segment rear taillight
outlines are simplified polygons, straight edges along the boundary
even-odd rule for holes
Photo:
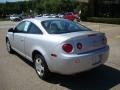
[[[73,48],[74,47],[70,44],[64,44],[62,47],[63,50],[68,53],[72,52]]]
[[[77,49],[82,49],[82,44],[81,43],[77,43]]]

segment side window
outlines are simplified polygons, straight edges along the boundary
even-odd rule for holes
[[[25,22],[22,22],[16,26],[15,31],[18,32],[24,32]]]
[[[32,23],[30,25],[30,29],[29,27],[28,33],[33,34],[42,34],[42,32],[37,26]]]
[[[26,21],[22,22],[18,25],[17,26],[15,29],[16,32],[20,32],[23,33],[27,32],[28,28],[30,24],[30,22],[26,22],[28,21],[24,22]]]

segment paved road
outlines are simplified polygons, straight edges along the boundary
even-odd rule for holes
[[[98,68],[88,72],[79,74],[73,76],[69,76],[55,75],[48,80],[49,81],[44,81],[40,79],[39,78],[36,74],[31,63],[27,61],[23,58],[17,54],[15,55],[11,55],[7,53],[5,45],[5,36],[8,28],[11,27],[17,23],[12,22],[8,22],[4,21],[5,22],[0,22],[0,90],[66,90],[70,89],[75,90],[109,90],[107,89],[116,90],[120,90],[120,25],[104,24],[84,22],[81,23],[87,26],[91,28],[91,29],[98,30],[100,29],[101,32],[105,32],[108,38],[108,42],[110,46],[111,50],[110,51],[110,56],[108,61],[102,66]]]

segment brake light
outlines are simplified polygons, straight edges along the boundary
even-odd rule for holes
[[[62,47],[63,50],[68,53],[72,52],[73,48],[74,47],[70,44],[64,44]]]
[[[77,47],[78,49],[82,49],[82,44],[81,43],[77,43]]]

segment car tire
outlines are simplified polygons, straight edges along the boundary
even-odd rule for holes
[[[34,59],[34,63],[35,69],[37,74],[41,79],[46,80],[50,77],[51,73],[49,70],[44,58],[41,54],[37,53],[39,54],[35,54]]]
[[[15,53],[14,52],[14,51],[11,47],[11,45],[9,39],[6,40],[6,45],[7,51],[11,54]]]

